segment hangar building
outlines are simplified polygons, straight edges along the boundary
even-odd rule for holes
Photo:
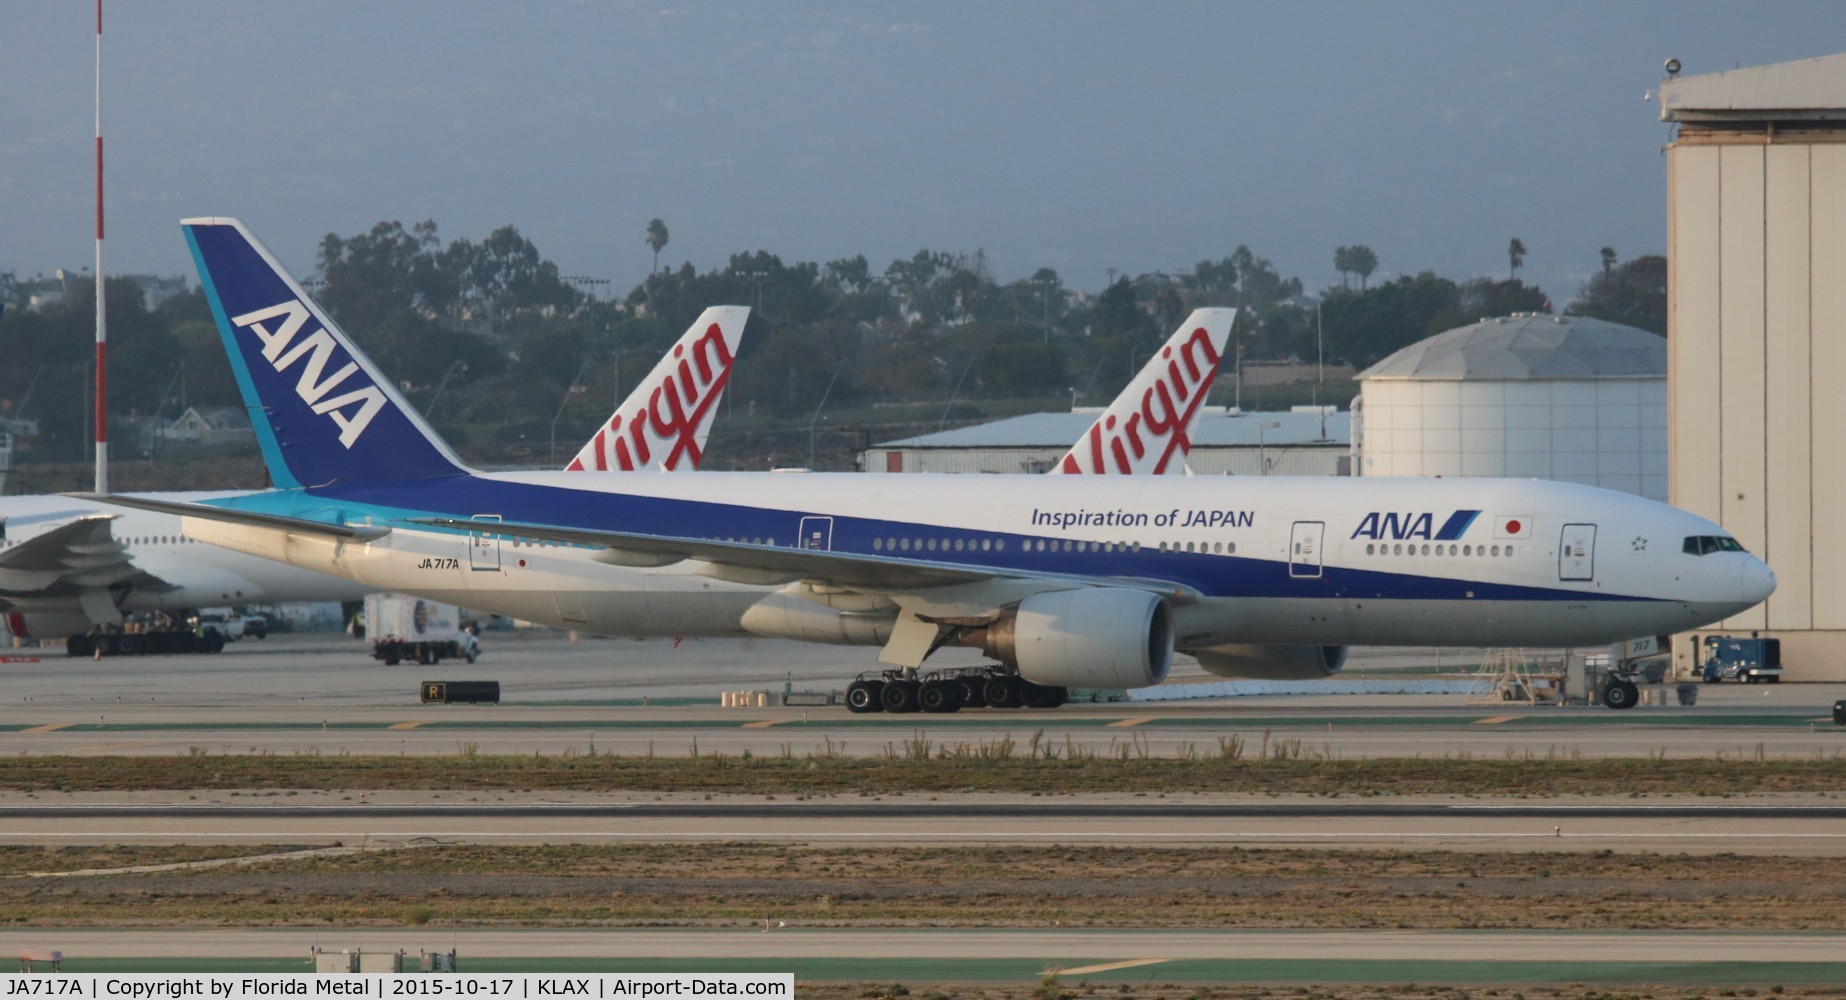
[[[1196,475],[1349,475],[1349,414],[1327,407],[1305,406],[1286,412],[1240,412],[1232,408],[1209,408],[1202,410],[1187,464]],[[1101,409],[1080,409],[1069,412],[1038,413],[877,444],[863,453],[862,468],[869,472],[938,472],[1033,473],[1045,471],[1071,448],[1100,416]]]
[[[1530,477],[1576,482],[1666,501],[1668,493],[1666,408],[1667,340],[1638,328],[1588,318],[1529,313],[1489,319],[1442,333],[1397,351],[1357,376],[1360,387],[1355,451],[1360,475]]]
[[[1666,80],[1660,88],[1661,119],[1678,127],[1667,151],[1670,377],[1671,502],[1721,523],[1777,572],[1778,589],[1769,602],[1720,624],[1731,634],[1756,629],[1779,639],[1790,679],[1846,681],[1846,519],[1846,464],[1836,460],[1831,431],[1846,423],[1846,248],[1846,53],[1809,60]],[[1691,642],[1675,642],[1676,667],[1691,668]]]

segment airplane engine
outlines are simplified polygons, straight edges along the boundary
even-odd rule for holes
[[[18,637],[45,640],[62,640],[73,635],[87,632],[94,626],[88,615],[81,611],[60,612],[56,611],[37,611],[33,612],[15,612],[0,614],[0,623],[8,634]]]
[[[836,645],[881,645],[889,639],[895,615],[887,613],[867,613],[845,612],[778,591],[768,595],[746,610],[741,620],[742,627],[754,635]]]
[[[1141,591],[1106,588],[1089,588],[1038,594],[1028,597],[994,623],[961,638],[962,644],[975,646],[1004,663],[1016,667],[1021,677],[1036,684],[1061,687],[1133,688],[1153,686],[1164,680],[1170,667],[1174,643],[1170,608],[1156,595]]]
[[[1242,679],[1287,680],[1318,680],[1333,676],[1342,669],[1348,650],[1343,646],[1303,645],[1233,645],[1227,644],[1189,651],[1206,671],[1217,676]]]

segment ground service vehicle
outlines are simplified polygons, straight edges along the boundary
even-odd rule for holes
[[[1748,683],[1778,683],[1782,675],[1779,639],[1765,638],[1754,636],[1742,638],[1724,636],[1706,636],[1703,641],[1705,656],[1701,679],[1706,683],[1716,683],[1726,680],[1736,680]]]
[[[475,636],[463,626],[460,611],[456,606],[400,594],[371,594],[365,598],[364,616],[367,636],[372,644],[372,657],[392,666],[406,660],[422,664],[435,664],[444,659],[464,659],[472,664],[480,651]]]

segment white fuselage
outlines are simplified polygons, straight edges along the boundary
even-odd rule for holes
[[[400,519],[432,513],[636,533],[815,548],[910,563],[990,568],[1004,574],[1170,582],[1178,587],[1174,629],[1180,649],[1227,643],[1584,645],[1695,628],[1754,605],[1773,588],[1773,574],[1748,552],[1683,553],[1686,537],[1724,535],[1722,528],[1686,512],[1629,495],[1547,481],[1171,477],[1127,478],[701,474],[683,476],[516,473],[473,476],[425,489],[415,482],[278,494],[272,512],[393,526],[376,541],[350,541],[186,518],[185,531],[194,537],[349,580],[588,632],[615,635],[734,635],[775,586],[738,584],[736,571],[693,560],[647,570],[599,561],[602,550],[406,526]],[[876,595],[844,595],[794,582],[777,599],[817,609],[816,641],[882,643]]]

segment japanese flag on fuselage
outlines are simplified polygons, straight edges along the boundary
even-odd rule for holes
[[[1506,516],[1502,515],[1495,518],[1494,525],[1494,539],[1525,539],[1531,537],[1532,523],[1532,517],[1525,515],[1518,515]]]

